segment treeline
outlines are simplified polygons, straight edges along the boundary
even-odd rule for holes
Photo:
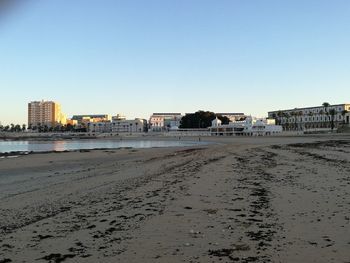
[[[26,125],[24,124],[20,125],[18,124],[14,125],[16,124],[12,124],[8,125],[5,126],[1,125],[0,126],[0,131],[5,132],[24,132],[26,129]]]
[[[57,125],[53,127],[50,127],[46,125],[29,126],[28,129],[28,130],[40,132],[87,132],[87,128],[86,127],[81,125],[79,126],[74,125],[74,126],[70,124],[65,124],[67,125]]]
[[[39,133],[46,132],[87,132],[87,128],[83,126],[74,126],[70,124],[64,125],[59,125],[52,127],[45,125],[30,126],[27,128],[25,124],[20,125],[18,124],[11,124],[9,125],[5,125],[7,126],[0,125],[0,132],[25,132],[27,129],[28,131],[41,132]]]
[[[225,116],[217,115],[213,112],[207,111],[198,111],[194,113],[186,114],[181,120],[179,129],[180,128],[186,129],[195,128],[207,128],[211,126],[213,120],[217,117],[222,121],[222,124],[227,124],[231,121]]]

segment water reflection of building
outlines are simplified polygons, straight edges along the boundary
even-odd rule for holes
[[[53,151],[62,151],[67,150],[66,147],[66,142],[64,141],[53,141],[52,143]]]

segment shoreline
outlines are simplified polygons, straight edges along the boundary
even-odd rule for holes
[[[136,149],[104,150],[26,155],[21,158],[2,159],[0,170],[0,260],[8,260],[15,262],[133,262],[225,262],[229,261],[246,262],[349,262],[350,239],[347,231],[349,210],[350,186],[348,175],[350,168],[350,136],[337,137],[328,136],[324,137],[287,137],[283,138],[269,137],[215,140],[223,144],[211,144],[206,146]]]
[[[180,141],[189,142],[187,143],[192,143],[194,144],[182,145],[177,145],[161,146],[141,147],[133,146],[111,147],[105,147],[87,148],[77,149],[57,150],[53,150],[31,151],[16,151],[0,152],[0,157],[9,157],[18,155],[18,156],[34,154],[45,154],[54,153],[77,152],[86,152],[104,150],[106,151],[109,150],[134,149],[139,149],[162,148],[166,148],[193,147],[197,147],[206,146],[211,144],[215,144],[215,142],[211,142],[201,141],[200,142],[193,140],[182,140]],[[172,139],[174,140],[142,140],[145,141],[154,141],[175,142],[179,142],[180,140],[178,140]],[[124,140],[127,141],[134,141],[136,142],[141,140]],[[48,141],[46,142],[50,142],[52,141]],[[97,140],[100,141],[102,140]],[[113,141],[115,140],[110,140]]]
[[[125,133],[67,133],[31,133],[27,132],[17,133],[8,132],[6,133],[2,132],[0,135],[0,140],[10,141],[27,140],[45,140],[49,141],[62,140],[73,140],[96,139],[100,140],[107,139],[116,139],[114,140],[123,139],[128,140],[145,138],[150,139],[158,139],[179,138],[177,137],[186,138],[199,138],[197,137],[206,138],[225,138],[226,136],[207,136],[196,135],[192,136],[177,135],[169,133],[154,133],[150,132],[146,133],[131,133],[133,134]],[[310,137],[345,136],[349,136],[350,133],[326,132],[328,133],[311,133],[283,132],[280,134],[272,135],[263,137],[277,137],[281,138],[288,137]],[[227,136],[228,137],[226,138],[244,137],[246,136]]]
[[[294,136],[289,135],[261,136],[254,137],[240,136],[234,136],[230,137],[226,136],[184,136],[179,138],[178,136],[174,137],[170,136],[128,136],[122,137],[124,136],[115,137],[117,136],[108,137],[84,138],[83,142],[87,139],[94,141],[113,141],[117,142],[119,141],[123,142],[144,141],[176,142],[181,141],[194,143],[194,145],[159,146],[149,147],[134,147],[130,146],[122,147],[99,147],[88,149],[80,149],[64,150],[60,151],[56,150],[40,151],[20,151],[0,152],[0,158],[16,156],[20,156],[34,154],[65,153],[63,152],[83,152],[103,150],[137,149],[178,147],[185,147],[206,146],[212,144],[222,145],[229,144],[249,144],[253,142],[270,141],[276,140],[286,144],[291,139],[300,138],[298,139],[313,140],[319,139],[320,140],[328,139],[333,140],[346,139],[350,137],[350,134],[330,134],[326,135],[322,134],[305,134]],[[5,141],[25,141],[31,142],[35,141],[42,142],[67,141],[80,141],[80,138],[66,139],[53,139],[55,140],[41,138],[41,140],[32,139],[30,140],[2,140]]]

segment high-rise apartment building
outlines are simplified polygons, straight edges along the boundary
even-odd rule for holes
[[[66,123],[66,119],[65,115],[61,111],[61,107],[59,103],[51,101],[35,101],[28,103],[28,127],[43,126],[54,127],[58,125],[63,125]]]

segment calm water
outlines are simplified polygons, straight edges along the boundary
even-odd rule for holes
[[[124,147],[141,148],[164,147],[170,147],[189,146],[202,145],[207,143],[202,142],[180,141],[150,141],[146,140],[136,141],[126,140],[128,141],[102,140],[95,140],[83,140],[61,141],[0,141],[0,153],[8,152],[21,151],[31,151],[35,152],[50,151],[59,151],[87,149],[108,148],[120,148]]]

